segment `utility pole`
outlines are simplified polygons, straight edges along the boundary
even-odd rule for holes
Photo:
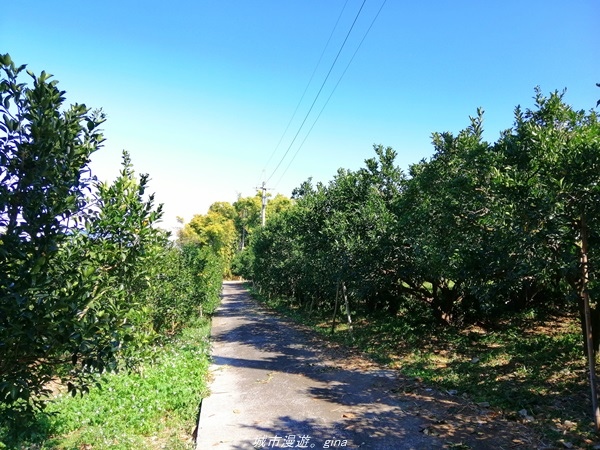
[[[242,217],[242,232],[240,250],[243,251],[245,247],[245,243],[246,225],[246,220],[245,222],[246,216],[246,212],[247,211],[243,210],[241,215]]]
[[[267,189],[265,185],[265,182],[263,182],[261,187],[257,187],[256,189],[260,189],[262,192],[262,199],[261,218],[261,222],[263,228],[265,226],[266,218],[266,213],[267,197],[266,193]]]

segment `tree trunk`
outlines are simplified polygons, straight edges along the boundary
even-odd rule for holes
[[[332,323],[331,334],[334,334],[335,329],[336,317],[338,308],[339,300],[339,281],[336,286],[336,293],[334,310],[333,314]]]
[[[432,301],[431,305],[433,309],[434,316],[439,323],[443,325],[451,325],[453,320],[453,313],[455,301],[456,300],[454,291],[448,287],[446,280],[442,279],[443,280],[435,280],[432,284]]]
[[[585,336],[589,370],[589,375],[591,394],[591,398],[596,432],[600,430],[600,411],[598,407],[596,377],[595,369],[596,359],[596,354],[594,344],[589,295],[588,286],[589,279],[588,266],[588,229],[584,214],[582,215],[580,223],[581,245],[580,263],[581,267],[581,279],[580,296],[583,305],[584,319]]]
[[[342,290],[344,299],[347,318],[348,325],[351,337],[354,339],[352,332],[352,323],[349,305],[347,294],[346,287],[344,282],[342,282]]]

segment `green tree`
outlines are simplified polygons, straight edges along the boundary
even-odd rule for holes
[[[477,116],[471,119],[471,125],[455,136],[448,132],[432,134],[435,152],[431,159],[411,166],[405,189],[397,204],[400,227],[398,233],[405,243],[403,251],[407,257],[398,274],[402,280],[405,293],[428,304],[439,321],[449,323],[463,319],[465,314],[483,315],[486,310],[482,302],[483,288],[489,285],[495,265],[491,233],[485,221],[490,207],[489,179],[494,162],[494,154],[490,150],[490,145],[482,140],[483,111],[479,110]],[[478,291],[479,299],[474,298],[474,291]]]
[[[565,287],[570,287],[571,293],[580,298],[584,289],[595,297],[599,294],[597,282],[598,266],[597,259],[598,229],[597,224],[600,217],[600,193],[598,186],[600,179],[600,128],[595,112],[587,114],[583,111],[576,111],[563,101],[564,93],[554,92],[547,98],[537,89],[536,94],[536,109],[523,112],[518,108],[515,114],[515,125],[503,135],[496,145],[497,151],[502,158],[493,178],[496,190],[502,197],[503,204],[498,209],[503,218],[501,225],[509,232],[521,261],[520,270],[529,276],[535,276],[544,284],[563,282],[563,293]],[[590,242],[590,249],[584,250],[582,240]],[[589,271],[588,277],[584,276],[583,269]],[[589,261],[583,268],[582,259]]]
[[[391,271],[385,267],[393,257],[395,246],[393,235],[394,225],[393,202],[401,187],[402,173],[394,164],[395,153],[392,149],[375,146],[377,157],[366,161],[367,168],[354,172],[340,169],[333,180],[328,185],[318,184],[315,188],[309,180],[294,192],[294,203],[279,215],[269,220],[253,242],[255,281],[264,289],[272,294],[288,296],[310,308],[332,308],[337,286],[342,283],[348,287],[352,298],[359,302],[367,300],[371,302],[367,307],[371,309],[397,308],[397,303],[391,294],[398,286]]]
[[[44,72],[37,76],[27,70],[33,85],[19,81],[26,66],[17,67],[8,55],[1,55],[0,110],[2,117],[0,124],[0,403],[28,405],[46,391],[47,383],[57,375],[67,379],[72,378],[68,370],[61,372],[60,368],[71,363],[73,356],[73,334],[77,332],[81,310],[81,293],[77,285],[89,275],[85,268],[73,270],[81,261],[65,259],[60,249],[68,243],[70,232],[83,220],[82,211],[85,193],[90,187],[88,164],[90,155],[99,148],[103,140],[99,127],[105,117],[80,104],[64,108],[65,92],[58,89],[57,82]]]
[[[277,215],[291,207],[292,203],[291,199],[281,194],[278,194],[274,197],[269,199],[266,208],[266,221],[273,217]]]
[[[232,206],[229,202],[216,202],[211,204],[208,211],[210,213],[214,213],[225,218],[230,220],[234,220],[236,216],[236,211],[233,204]]]
[[[226,202],[218,202],[210,206],[206,215],[197,214],[180,230],[178,238],[181,245],[194,245],[208,248],[223,261],[223,275],[227,277],[231,276],[231,265],[236,249],[237,238],[234,220],[236,217],[236,212],[232,205]]]
[[[513,240],[517,254],[522,256],[516,269],[524,276],[534,277],[540,284],[557,286],[567,300],[578,299],[582,315],[582,327],[586,352],[589,358],[591,385],[595,386],[595,356],[600,340],[600,311],[596,300],[600,294],[598,254],[600,209],[600,127],[596,112],[577,111],[563,102],[564,93],[554,92],[548,98],[537,88],[535,98],[535,109],[522,112],[520,108],[516,110],[514,127],[504,133],[496,146],[503,160],[496,172],[495,181],[504,201],[504,225]],[[596,429],[600,427],[600,413],[596,405],[596,395],[594,389],[592,394],[595,410]]]
[[[94,293],[80,315],[80,322],[83,328],[79,336],[79,348],[89,346],[102,350],[94,361],[87,357],[83,366],[103,370],[107,360],[116,367],[117,357],[124,353],[134,360],[143,347],[154,340],[155,334],[152,325],[152,311],[148,299],[168,238],[167,234],[156,227],[162,216],[162,205],[155,206],[154,195],[147,195],[148,175],[143,174],[137,179],[128,153],[124,152],[122,166],[119,176],[111,183],[97,182],[93,200],[93,212],[72,251],[79,251],[78,260],[85,261],[94,272],[88,289]]]
[[[155,269],[148,293],[148,305],[150,306],[154,330],[162,335],[172,335],[200,316],[213,313],[218,303],[223,274],[222,261],[208,248],[195,245],[188,245],[178,246],[170,243],[163,247],[154,265]]]
[[[260,193],[252,197],[243,197],[239,196],[237,200],[233,205],[236,213],[234,222],[238,236],[238,247],[239,251],[243,251],[247,244],[250,237],[255,230],[261,226],[261,198]]]
[[[253,236],[262,226],[262,192],[259,191],[255,196],[249,197],[239,197],[233,205],[236,211],[236,215],[234,222],[236,228],[238,244],[237,251],[232,262],[232,268],[233,274],[241,276],[247,279],[254,278],[254,273],[252,267],[255,255],[252,249],[247,247]],[[273,198],[269,199],[266,208],[266,220],[270,221],[277,215],[288,209],[292,205],[292,201],[288,197],[278,194]]]

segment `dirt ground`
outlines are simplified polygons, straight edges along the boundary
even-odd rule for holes
[[[406,378],[397,373],[395,380],[396,386],[391,393],[405,400],[409,400],[409,407],[403,407],[406,413],[425,418],[429,424],[420,431],[428,435],[436,436],[446,441],[446,448],[463,449],[534,449],[577,448],[566,442],[563,447],[556,447],[544,442],[540,433],[533,427],[526,424],[527,420],[524,416],[522,421],[509,420],[485,403],[477,404],[467,398],[427,387],[417,379]],[[318,341],[324,355],[331,364],[350,370],[387,370],[357,351],[340,345]]]

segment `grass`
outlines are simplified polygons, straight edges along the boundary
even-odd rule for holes
[[[375,360],[399,371],[414,383],[406,383],[405,390],[412,390],[417,386],[426,385],[461,396],[476,403],[488,404],[510,419],[523,420],[524,414],[533,419],[529,425],[537,428],[549,441],[556,442],[567,440],[580,448],[594,448],[593,443],[598,443],[593,428],[592,408],[589,398],[587,363],[584,355],[578,316],[573,314],[543,315],[530,311],[500,322],[494,329],[476,326],[458,327],[439,327],[420,318],[416,311],[405,311],[394,318],[382,314],[359,318],[353,313],[353,329],[351,335],[346,324],[341,322],[336,328],[335,334],[331,335],[331,312],[310,315],[286,301],[261,299],[255,292],[255,297],[291,318],[312,328],[324,337],[355,348]]]
[[[6,411],[0,410],[0,448],[42,450],[51,449],[64,450],[113,449],[122,450],[155,449],[183,450],[193,448],[192,435],[197,417],[200,400],[207,395],[207,374],[209,362],[209,341],[210,321],[202,319],[165,344],[155,347],[153,360],[143,365],[135,372],[107,373],[100,378],[102,389],[93,388],[88,395],[75,398],[60,392],[46,409],[46,414],[40,414],[12,426],[2,425],[2,414],[6,417]]]

